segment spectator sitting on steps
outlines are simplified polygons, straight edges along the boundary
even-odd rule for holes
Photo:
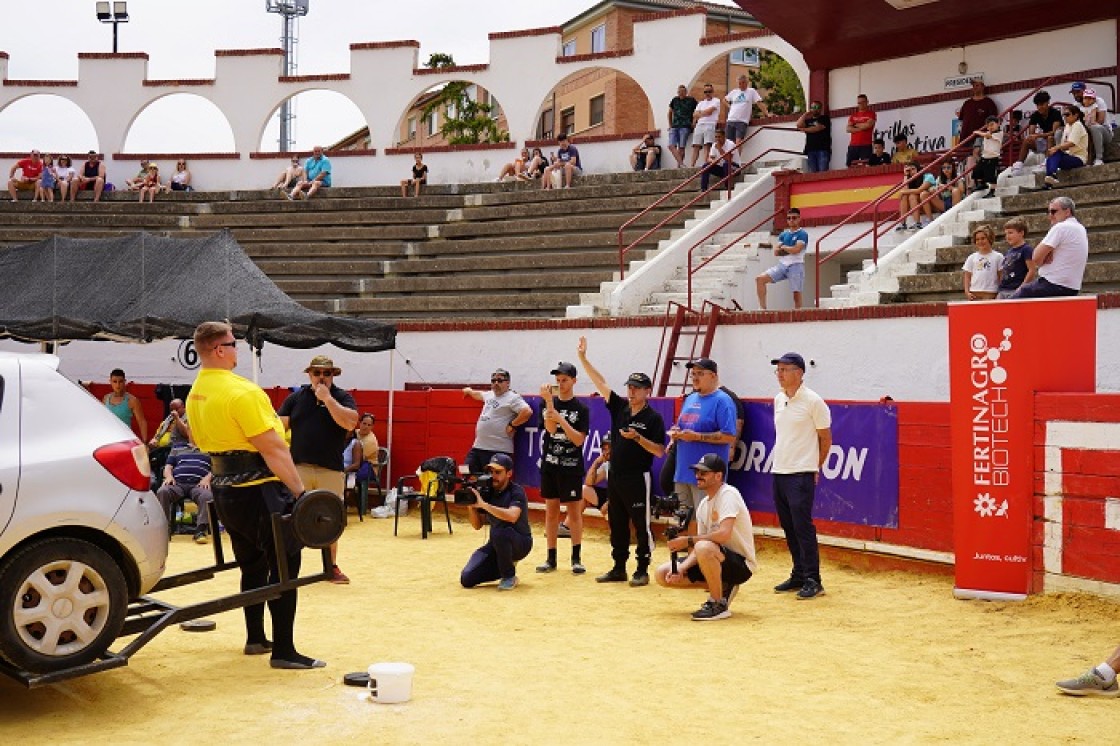
[[[276,183],[273,188],[278,190],[286,195],[303,179],[305,173],[303,167],[299,164],[299,160],[298,156],[292,156],[288,168],[281,172]]]
[[[1084,167],[1088,162],[1089,135],[1082,122],[1083,114],[1077,106],[1067,106],[1063,112],[1065,125],[1059,142],[1047,150],[1045,185],[1049,189],[1058,184],[1057,173],[1060,169],[1071,170]]]
[[[914,147],[909,144],[907,136],[899,134],[893,140],[895,148],[891,159],[891,163],[900,164],[912,163],[917,162],[918,152]]]
[[[18,202],[17,191],[22,190],[35,190],[39,179],[44,169],[44,163],[38,150],[32,150],[28,158],[22,159],[12,166],[9,173],[8,191],[12,202]],[[16,178],[16,171],[21,171],[20,178]]]
[[[414,153],[414,164],[412,168],[412,177],[400,182],[402,197],[407,197],[409,187],[413,188],[413,197],[419,197],[422,185],[426,184],[428,168],[423,162],[421,153]]]
[[[322,187],[331,187],[331,165],[329,159],[325,156],[323,146],[314,146],[313,154],[304,164],[304,176],[298,182],[293,190],[287,195],[289,199],[293,200],[305,197],[309,199]]]
[[[633,148],[630,157],[630,163],[633,171],[646,171],[659,169],[661,161],[661,147],[655,144],[654,134],[646,134],[638,145]]]
[[[542,189],[553,189],[552,176],[554,172],[562,174],[564,188],[570,188],[574,177],[582,172],[583,167],[578,150],[575,146],[570,144],[567,133],[561,133],[558,137],[559,148],[553,156],[551,164],[546,168],[542,178]]]
[[[876,166],[887,165],[891,163],[892,156],[885,149],[885,141],[880,138],[873,140],[872,147],[872,153],[865,163],[869,166]]]

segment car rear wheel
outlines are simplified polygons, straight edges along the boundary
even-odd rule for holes
[[[0,654],[14,666],[35,673],[47,673],[92,661],[106,651],[119,633],[127,612],[128,598],[126,581],[115,560],[101,548],[80,539],[53,538],[35,542],[19,550],[0,565]]]

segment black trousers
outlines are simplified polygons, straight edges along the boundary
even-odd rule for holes
[[[613,561],[616,568],[624,569],[629,556],[630,530],[633,525],[637,545],[636,556],[638,569],[644,571],[648,569],[653,541],[650,525],[650,510],[651,476],[649,472],[631,475],[617,474],[612,469],[608,475],[608,520]]]
[[[516,563],[528,555],[532,547],[532,537],[520,533],[510,525],[495,525],[490,528],[489,541],[473,553],[461,573],[461,585],[466,588],[471,588],[485,582],[514,577],[516,573]]]
[[[213,487],[214,497],[220,518],[230,538],[234,554],[241,571],[241,591],[247,591],[280,581],[274,544],[271,518],[272,512],[282,512],[292,493],[281,483],[274,481],[246,487]],[[297,591],[292,589],[269,601],[268,606],[272,622],[273,644],[272,658],[289,658],[296,652],[294,644],[294,625],[297,603]],[[248,643],[261,643],[267,640],[264,625],[264,603],[244,607]],[[285,554],[291,578],[298,575],[301,559],[299,546],[285,525]]]
[[[791,474],[774,474],[774,499],[777,512],[793,562],[791,577],[796,580],[812,579],[821,582],[819,553],[816,530],[812,517],[813,502],[815,495],[815,472]]]

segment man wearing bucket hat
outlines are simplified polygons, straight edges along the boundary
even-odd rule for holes
[[[277,411],[286,429],[291,429],[291,453],[307,490],[327,489],[342,499],[345,487],[343,455],[347,438],[358,424],[358,414],[353,397],[346,391],[334,385],[334,379],[343,372],[326,355],[317,355],[305,370],[309,377],[309,384],[304,385],[287,397]],[[337,566],[337,542],[330,546],[332,565],[332,584],[349,584],[349,579]]]
[[[696,621],[719,620],[730,616],[729,606],[740,585],[750,579],[757,567],[750,514],[739,490],[725,482],[726,463],[718,454],[708,453],[690,466],[703,494],[696,511],[697,531],[696,535],[678,536],[666,544],[674,552],[687,550],[688,554],[678,565],[674,573],[672,563],[664,563],[655,572],[656,581],[663,587],[707,589],[710,597],[691,617]]]
[[[813,504],[819,473],[831,447],[831,413],[822,398],[803,384],[805,361],[799,353],[791,352],[771,361],[781,389],[774,400],[775,442],[772,454],[773,491],[776,510],[793,562],[791,577],[773,589],[778,593],[796,591],[798,600],[811,599],[824,593],[821,581],[817,537],[812,515]]]
[[[493,455],[485,468],[492,479],[488,496],[484,499],[478,490],[470,487],[476,501],[468,507],[468,517],[473,529],[478,530],[487,523],[491,527],[488,542],[474,552],[461,572],[460,583],[465,588],[473,588],[479,584],[499,580],[498,590],[512,590],[517,586],[516,563],[527,556],[533,545],[528,515],[527,497],[522,487],[512,481],[514,462],[508,454],[500,453]]]
[[[632,524],[637,538],[637,569],[629,581],[631,586],[644,586],[649,584],[648,570],[653,540],[650,525],[651,470],[654,459],[664,456],[666,432],[662,416],[648,405],[653,382],[646,373],[634,372],[626,380],[627,397],[621,397],[611,389],[603,376],[587,359],[587,339],[581,336],[577,348],[580,362],[605,402],[611,417],[611,433],[612,451],[608,481],[608,518],[613,564],[612,570],[596,578],[598,583],[623,582],[627,581],[626,564],[629,557],[630,529]]]

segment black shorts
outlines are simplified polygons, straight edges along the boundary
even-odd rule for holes
[[[745,557],[726,547],[720,547],[725,557],[721,565],[721,574],[722,582],[726,585],[738,585],[748,581],[753,575],[746,563]],[[698,564],[687,568],[686,577],[693,582],[704,582],[705,579]]]
[[[563,502],[570,502],[582,499],[583,474],[580,470],[574,469],[552,468],[542,468],[540,475],[541,479],[540,492],[543,499],[558,499]]]
[[[604,504],[608,503],[608,490],[606,486],[593,486],[592,488],[595,493],[597,502],[594,507],[601,510]]]

